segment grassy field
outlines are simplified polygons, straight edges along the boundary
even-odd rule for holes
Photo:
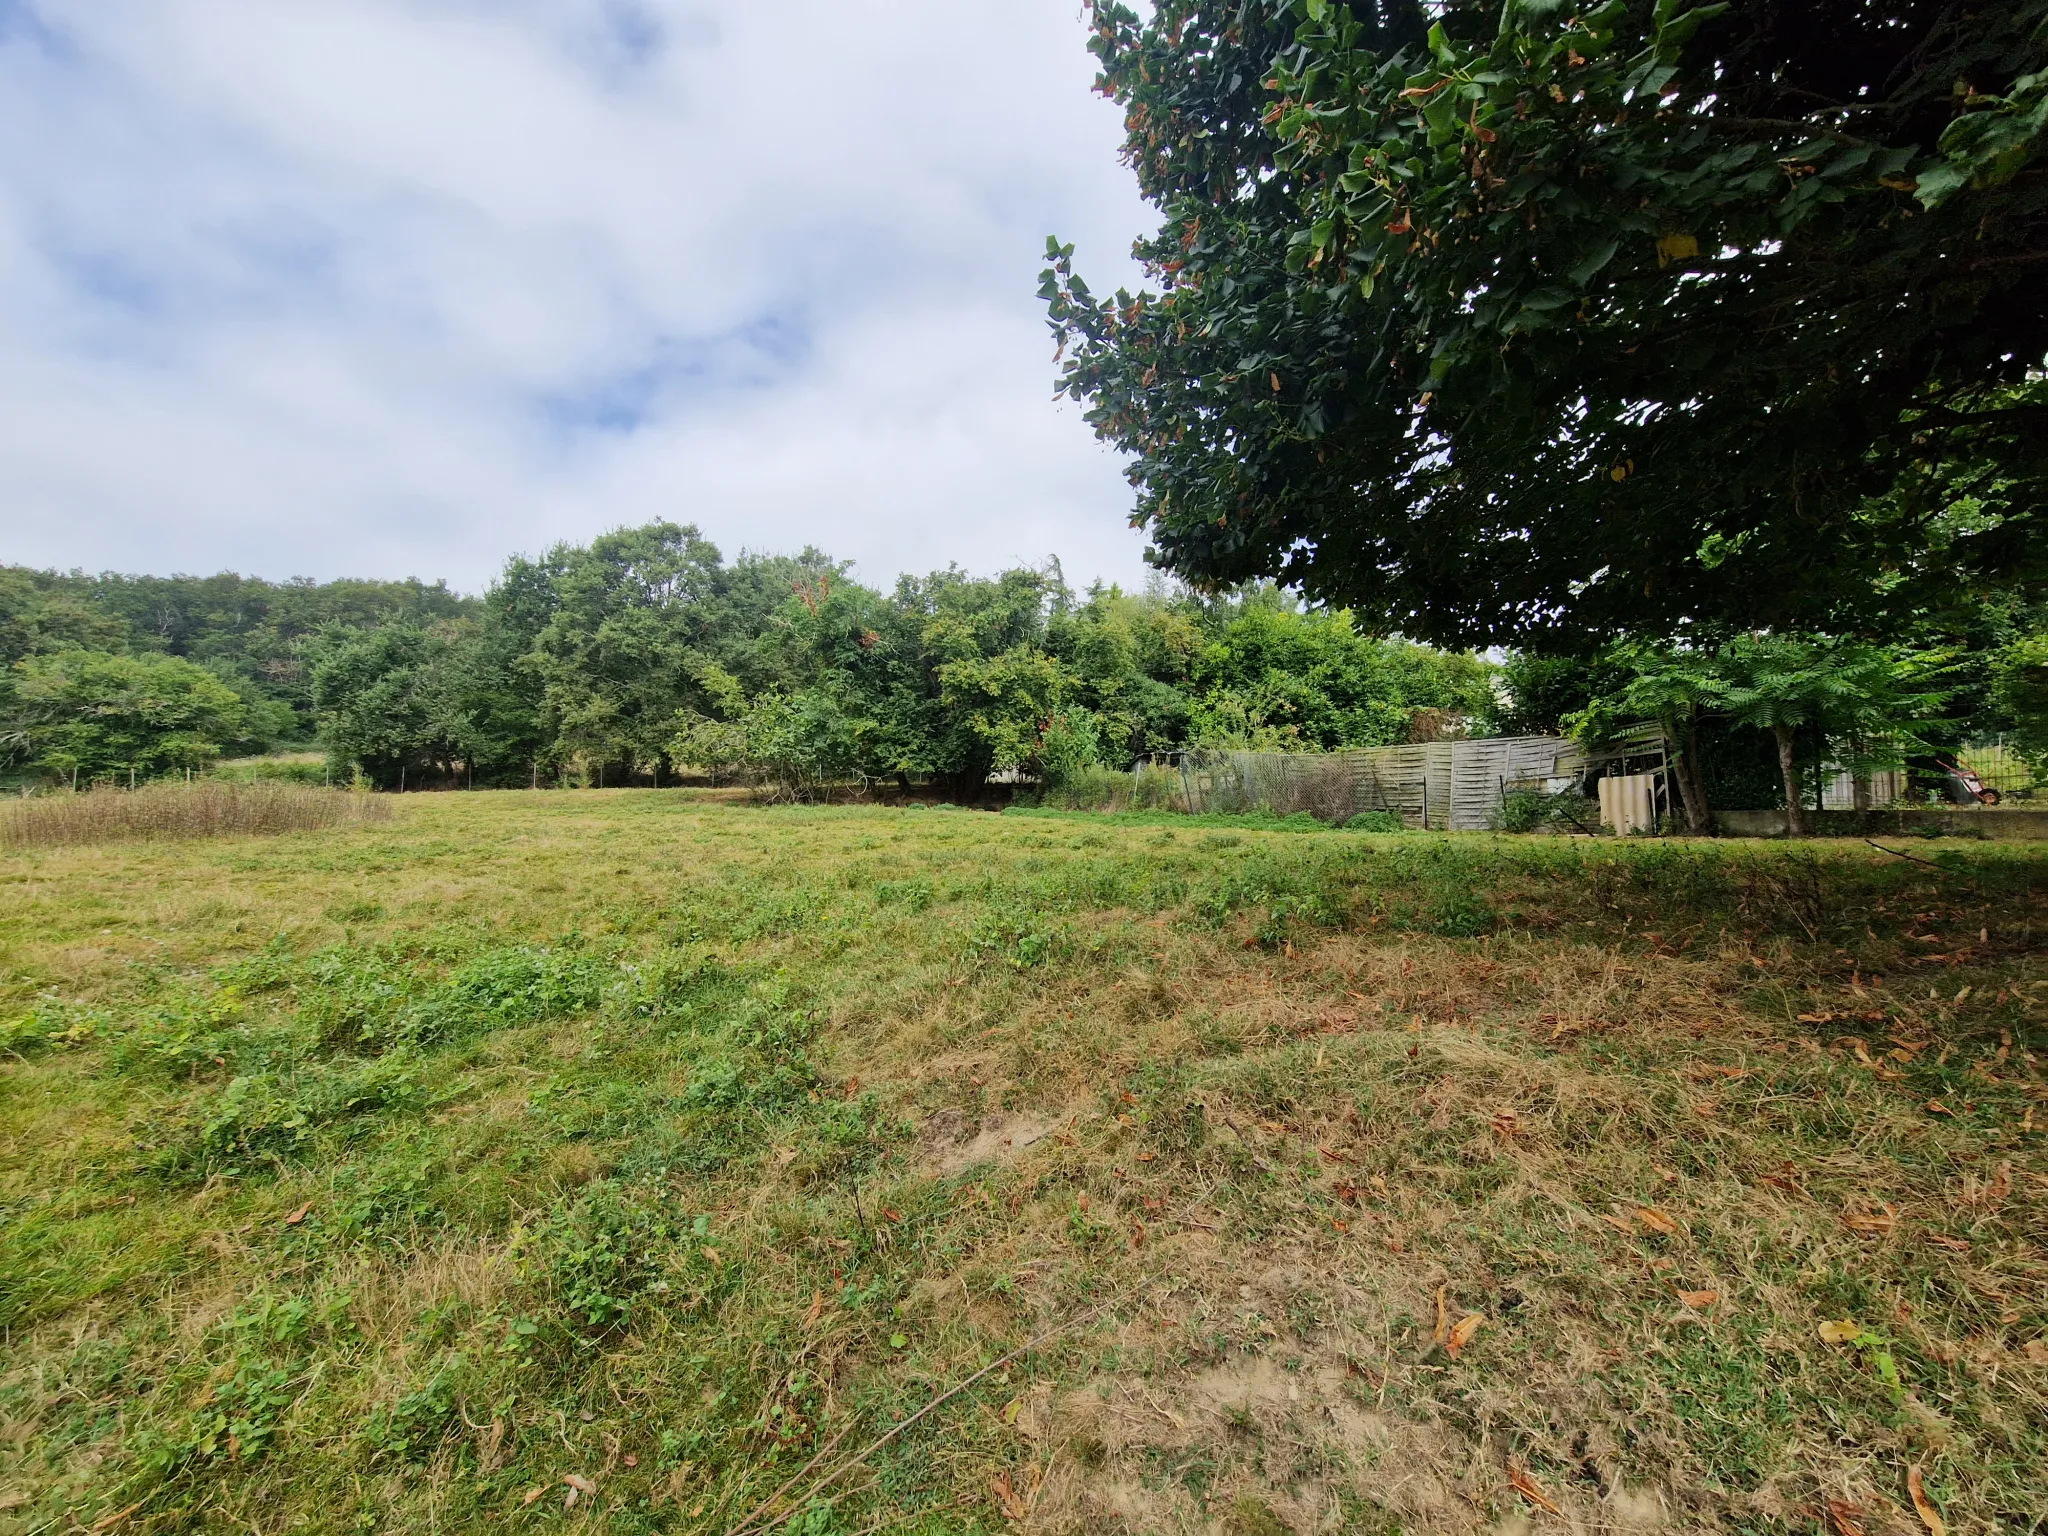
[[[1704,845],[1334,833],[932,809],[759,809],[675,791],[412,796],[388,825],[188,843],[0,853],[0,1531],[457,1531],[1123,1532],[1926,1531],[1912,1488],[1953,1533],[2041,1531],[2048,1516],[2048,1039],[2048,853],[2019,845]]]

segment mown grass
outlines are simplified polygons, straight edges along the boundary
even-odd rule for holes
[[[2048,1446],[2048,1316],[2043,1289],[2042,852],[2001,844],[1895,859],[1867,848],[1366,835],[913,809],[746,809],[677,792],[416,796],[391,825],[218,842],[13,851],[0,876],[0,1530],[740,1530],[752,1513],[813,1536],[884,1530],[1476,1531],[1549,1514],[1509,1482],[1518,1474],[1579,1526],[1819,1532],[1833,1500],[1868,1532],[1915,1528],[1904,1477],[1916,1465],[1954,1532],[2039,1529]],[[886,1430],[1031,1340],[1042,1340],[862,1458]]]

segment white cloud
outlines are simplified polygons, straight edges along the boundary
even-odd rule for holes
[[[658,515],[691,519],[730,551],[820,544],[877,582],[954,561],[978,570],[1058,553],[1072,576],[1138,579],[1140,538],[1124,526],[1130,491],[1071,405],[1052,404],[1050,345],[1034,290],[1045,233],[1081,240],[1093,271],[1111,266],[1150,219],[1116,160],[1116,109],[1090,94],[1091,66],[1072,0],[907,0],[883,7],[812,0],[742,8],[612,0],[0,0],[0,559],[92,568],[440,576],[479,587],[508,555]]]

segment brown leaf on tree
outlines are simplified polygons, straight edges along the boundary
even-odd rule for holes
[[[1831,1523],[1838,1536],[1867,1536],[1860,1521],[1863,1511],[1857,1506],[1838,1499],[1827,1499],[1826,1506]]]
[[[1508,1470],[1509,1482],[1514,1491],[1531,1503],[1555,1515],[1562,1516],[1564,1512],[1522,1468],[1510,1463]]]
[[[1465,1316],[1451,1329],[1445,1340],[1446,1349],[1451,1357],[1455,1360],[1487,1320],[1483,1315],[1474,1313]]]
[[[1635,1210],[1636,1217],[1647,1227],[1663,1235],[1677,1235],[1681,1230],[1680,1224],[1670,1215],[1655,1207],[1639,1206]]]
[[[1946,1536],[1945,1522],[1925,1490],[1923,1468],[1917,1464],[1909,1469],[1907,1480],[1909,1494],[1914,1507],[1930,1536]]]

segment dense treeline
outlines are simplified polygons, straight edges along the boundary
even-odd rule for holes
[[[726,559],[693,528],[662,522],[512,560],[482,598],[416,582],[270,583],[242,577],[92,577],[0,568],[0,756],[16,775],[75,782],[141,780],[203,767],[220,756],[319,743],[334,776],[380,788],[673,782],[685,774],[745,780],[798,796],[837,782],[881,782],[970,798],[993,776],[1016,771],[1052,785],[1149,754],[1211,744],[1312,751],[1468,734],[1572,731],[1594,742],[1628,720],[1658,719],[1678,746],[1687,824],[1704,830],[1714,808],[1778,806],[1813,788],[1823,765],[1864,773],[1990,731],[2010,731],[2036,757],[2048,743],[2041,614],[1991,602],[1888,648],[1809,635],[1695,637],[1681,646],[1626,642],[1586,658],[1509,655],[1503,663],[1361,633],[1346,612],[1307,608],[1267,583],[1213,596],[1178,587],[1073,590],[1055,564],[982,578],[947,569],[876,590],[821,552]]]
[[[794,792],[849,778],[923,784],[966,795],[1008,769],[1046,777],[1200,742],[1325,749],[1492,728],[1495,668],[1479,658],[1359,634],[1345,613],[1308,611],[1268,586],[1224,596],[1070,588],[1056,565],[977,579],[954,570],[901,579],[890,593],[860,584],[824,553],[726,559],[693,528],[660,522],[510,562],[485,597],[470,600],[422,583],[271,584],[230,576],[203,579],[63,576],[11,569],[0,574],[0,645],[6,646],[8,740],[17,765],[61,778],[147,775],[317,735],[336,768],[377,785],[661,782],[687,770],[750,775]]]

